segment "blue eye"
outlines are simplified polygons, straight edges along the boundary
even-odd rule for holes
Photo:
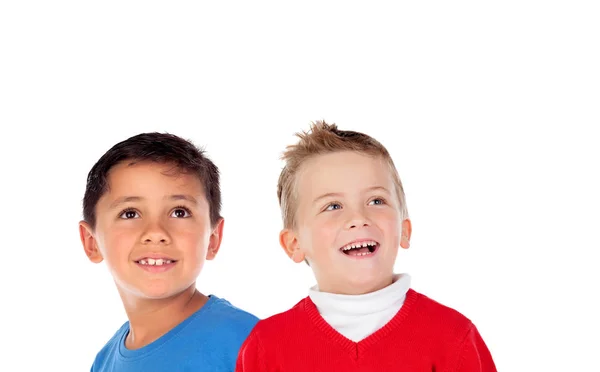
[[[341,205],[338,203],[332,203],[328,205],[325,210],[327,211],[338,210],[336,209],[341,209]]]
[[[130,219],[139,218],[139,214],[134,210],[132,209],[129,209],[122,211],[118,218],[125,219]]]
[[[369,205],[381,205],[385,204],[385,202],[384,200],[380,198],[378,198],[371,200],[369,203]]]

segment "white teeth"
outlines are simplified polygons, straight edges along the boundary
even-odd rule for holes
[[[145,259],[142,259],[137,262],[142,265],[161,266],[166,264],[170,264],[174,261],[167,259],[156,259],[149,258]]]
[[[346,251],[352,249],[365,247],[372,246],[376,246],[377,244],[377,242],[373,241],[364,241],[366,242],[358,243],[352,243],[347,245],[342,248],[343,251]]]

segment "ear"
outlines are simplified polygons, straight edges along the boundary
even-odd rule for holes
[[[98,248],[98,246],[93,231],[92,227],[85,221],[81,221],[79,224],[80,237],[85,253],[90,261],[94,263],[99,263],[103,261],[102,255]]]
[[[296,234],[290,229],[283,229],[280,233],[279,238],[280,244],[288,256],[296,263],[300,263],[304,261],[305,257],[304,253],[300,250],[298,240]]]
[[[219,250],[222,241],[224,224],[224,220],[225,219],[221,218],[214,228],[209,239],[209,244],[206,259],[209,260],[213,260],[217,254]]]
[[[402,223],[402,229],[400,246],[405,249],[408,249],[410,246],[410,240],[412,232],[412,227],[411,222],[409,219],[405,219]]]

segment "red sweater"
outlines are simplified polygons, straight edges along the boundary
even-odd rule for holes
[[[348,372],[415,372],[424,371],[447,372],[497,372],[489,351],[476,328],[469,320],[457,311],[442,305],[411,289],[408,293],[401,309],[384,327],[357,343],[346,338],[335,330],[322,318],[313,302],[307,297],[289,310],[259,322],[241,347],[236,372],[319,372],[343,371]]]

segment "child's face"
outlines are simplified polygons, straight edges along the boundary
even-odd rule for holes
[[[300,262],[306,258],[315,275],[320,290],[324,292],[347,294],[358,294],[372,292],[391,284],[394,264],[401,241],[401,233],[404,225],[408,239],[402,244],[406,249],[410,232],[410,220],[402,221],[395,186],[387,163],[379,157],[373,157],[354,152],[339,152],[314,157],[302,166],[297,181],[298,204],[296,217],[297,225],[295,229],[282,231],[281,243],[295,261]],[[361,249],[348,249],[360,243]]]
[[[130,165],[127,161],[117,165],[110,170],[108,191],[101,197],[96,206],[97,221],[95,231],[82,221],[80,229],[86,252],[93,263],[105,260],[122,296],[132,296],[136,298],[157,299],[167,298],[182,292],[194,284],[206,260],[214,257],[220,245],[223,221],[211,228],[209,213],[209,207],[202,184],[196,175],[173,172],[173,165],[145,162]]]

